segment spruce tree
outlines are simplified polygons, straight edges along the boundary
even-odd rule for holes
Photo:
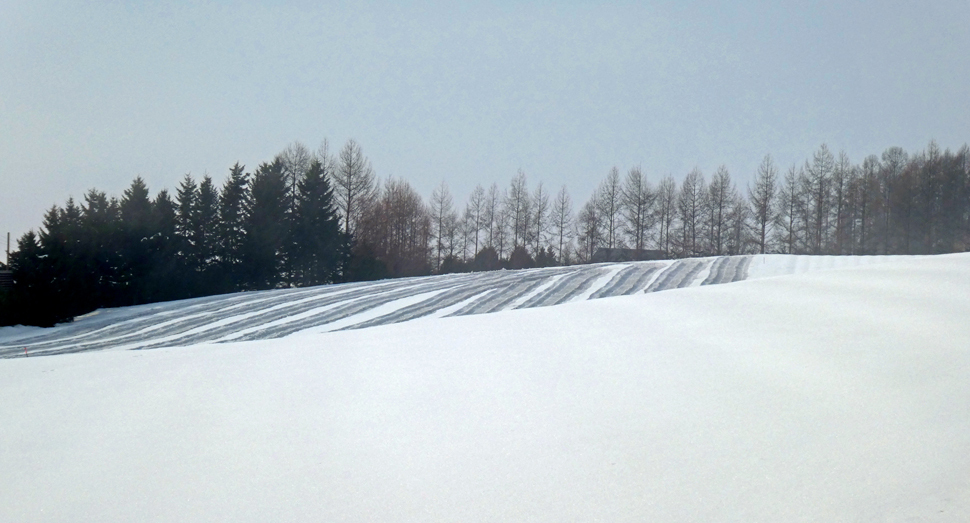
[[[315,285],[334,281],[339,275],[346,248],[335,205],[333,189],[320,161],[314,160],[302,179],[297,183],[297,199],[293,222],[292,240],[293,250],[291,264],[294,270],[294,282],[300,285]]]
[[[186,174],[177,189],[176,196],[176,232],[179,256],[186,265],[190,266],[197,257],[195,252],[193,228],[193,213],[198,193],[198,186],[190,174]]]
[[[281,270],[284,265],[283,249],[284,241],[288,233],[287,221],[287,191],[282,162],[278,159],[271,164],[265,163],[261,164],[254,174],[250,188],[250,195],[246,223],[246,239],[244,247],[244,271],[246,275],[246,287],[256,289],[267,289],[275,287],[282,281]]]
[[[119,207],[120,217],[120,233],[119,254],[121,263],[120,278],[121,292],[124,297],[122,301],[127,304],[145,303],[152,299],[149,287],[149,277],[155,258],[152,247],[151,240],[155,233],[153,229],[152,208],[147,185],[141,177],[136,177],[129,188],[124,191]]]
[[[217,231],[219,215],[219,196],[211,178],[205,175],[199,185],[197,194],[192,209],[192,221],[191,225],[196,257],[194,264],[200,277],[198,293],[209,294],[214,291],[213,284],[211,276],[217,260],[218,238]]]
[[[147,285],[152,301],[160,301],[184,298],[190,296],[190,290],[184,276],[186,271],[179,257],[179,238],[177,234],[177,205],[171,198],[167,190],[162,190],[156,196],[152,203],[152,228],[154,233],[150,241],[151,249],[154,254],[151,274]]]
[[[248,176],[244,171],[244,166],[237,163],[230,169],[230,173],[224,184],[219,197],[218,254],[220,269],[221,286],[223,291],[231,291],[240,289],[242,276],[240,272],[243,262],[243,247],[245,240],[245,220],[249,194],[247,190]]]

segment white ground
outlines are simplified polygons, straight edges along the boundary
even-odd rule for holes
[[[0,360],[0,521],[734,521],[739,522],[970,521],[970,254],[899,259],[866,266],[463,317],[423,319],[353,331],[298,333],[282,339],[139,351],[112,351]]]

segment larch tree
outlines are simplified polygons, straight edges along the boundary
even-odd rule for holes
[[[549,197],[547,192],[545,192],[543,184],[540,182],[533,193],[531,201],[531,217],[530,234],[533,244],[533,256],[538,256],[543,245],[546,239],[549,227]]]
[[[512,237],[512,248],[527,244],[529,239],[531,208],[531,200],[527,184],[525,173],[520,170],[513,179],[506,194],[504,201],[504,206],[509,219]]]
[[[799,186],[799,179],[801,175],[794,164],[786,174],[779,192],[778,211],[776,215],[776,229],[777,243],[784,254],[796,254],[800,238],[798,223],[803,205],[801,201],[802,197]]]
[[[704,198],[705,208],[705,217],[707,222],[708,252],[715,255],[720,255],[724,253],[724,248],[728,217],[736,197],[736,191],[726,166],[721,165],[713,175],[707,189],[706,197]]]
[[[576,220],[576,233],[578,245],[577,255],[579,263],[590,263],[597,249],[601,244],[603,224],[599,205],[597,205],[600,196],[595,192],[582,208]]]
[[[895,190],[899,179],[908,161],[908,155],[902,148],[894,146],[886,149],[881,156],[880,170],[878,174],[881,197],[879,209],[881,213],[878,233],[881,246],[881,254],[893,254],[895,248],[894,241],[894,234],[898,227],[896,223],[898,210],[894,209],[892,203],[898,200]]]
[[[596,193],[598,197],[596,204],[598,208],[598,214],[603,228],[602,239],[605,247],[612,249],[622,246],[619,233],[622,225],[621,215],[622,207],[622,187],[618,169],[614,166],[600,185]]]
[[[431,214],[420,195],[410,185],[407,181],[388,178],[385,182],[379,197],[365,215],[362,221],[361,232],[361,242],[373,250],[379,260],[385,265],[389,276],[397,277],[426,275],[432,271],[430,248],[433,228]]]
[[[344,220],[344,232],[353,237],[357,224],[368,205],[372,202],[375,194],[375,188],[374,173],[369,161],[364,155],[359,144],[351,138],[340,151],[337,161],[337,167],[334,178],[334,185],[337,202]]]
[[[457,223],[457,215],[454,209],[453,198],[446,183],[444,181],[433,191],[430,202],[430,211],[432,223],[432,234],[435,247],[435,256],[433,262],[433,267],[436,272],[440,270],[441,264],[445,257],[453,249],[454,239]]]
[[[647,236],[653,225],[652,208],[657,196],[651,189],[640,167],[638,166],[630,169],[621,188],[621,214],[624,219],[626,236],[631,240],[631,246],[639,253],[646,249]]]
[[[813,254],[820,254],[827,245],[829,234],[829,220],[832,208],[831,193],[831,179],[834,168],[834,158],[827,145],[823,144],[814,154],[811,162],[806,162],[801,180],[802,190],[805,194],[808,213],[808,234],[806,238],[808,242],[808,247]]]
[[[287,187],[290,199],[290,207],[291,211],[296,208],[298,196],[298,183],[303,178],[310,167],[310,163],[314,158],[313,154],[302,142],[296,141],[290,144],[281,152],[277,156],[282,162],[284,175],[286,179]]]
[[[663,178],[658,186],[657,192],[656,209],[656,219],[659,228],[658,235],[658,248],[664,252],[666,256],[670,256],[671,252],[671,231],[677,215],[677,201],[678,191],[676,182],[672,176],[668,175]]]
[[[832,211],[834,219],[834,253],[839,254],[845,254],[851,243],[849,236],[851,221],[847,213],[851,185],[856,171],[844,150],[840,152],[833,166],[831,182]]]
[[[486,247],[495,247],[498,233],[501,210],[501,196],[497,184],[493,183],[490,187],[484,201],[482,219],[482,227],[486,234]]]
[[[703,206],[704,202],[705,184],[703,175],[699,169],[695,167],[685,178],[681,185],[677,200],[677,212],[680,229],[679,233],[680,251],[683,256],[695,256],[701,253],[700,240],[702,232],[704,213]]]
[[[776,201],[778,188],[777,169],[770,155],[766,155],[759,165],[757,175],[753,186],[748,186],[748,197],[751,204],[752,216],[759,253],[764,254],[768,251],[772,225],[774,224],[777,212]]]
[[[559,264],[564,265],[567,261],[568,247],[572,240],[573,222],[573,217],[572,202],[565,185],[563,185],[557,195],[555,200],[552,205],[550,220],[552,223],[552,228],[557,244],[556,258]]]
[[[478,253],[481,234],[483,230],[487,231],[490,224],[486,224],[485,216],[486,212],[486,194],[481,185],[477,185],[470,195],[466,207],[465,218],[470,238],[473,234],[472,247],[472,257]]]

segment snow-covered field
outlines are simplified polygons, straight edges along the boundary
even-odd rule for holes
[[[0,521],[807,521],[970,521],[970,254],[914,258],[828,258],[763,256],[469,275],[236,295],[158,306],[104,311],[50,331],[0,330],[7,347],[30,343],[39,352],[158,346],[155,350],[113,350],[0,360]]]
[[[886,261],[886,257],[768,256],[723,257],[636,263],[587,265],[548,269],[461,274],[260,292],[243,293],[98,311],[53,329],[0,328],[0,358],[29,355],[56,354],[108,349],[140,349],[191,345],[208,342],[229,342],[279,338],[303,331],[322,332],[370,327],[428,317],[458,316],[561,304],[584,300],[730,282]]]

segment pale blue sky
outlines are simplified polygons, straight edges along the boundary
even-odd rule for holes
[[[913,152],[931,140],[955,149],[970,139],[970,2],[610,2],[420,2],[319,3],[315,2],[75,2],[3,0],[0,9],[0,229],[18,235],[40,225],[44,210],[94,186],[117,196],[139,174],[153,189],[174,188],[183,173],[211,174],[220,184],[235,161],[254,167],[297,139],[314,148],[326,137],[336,148],[352,137],[359,141],[379,175],[404,177],[426,196],[444,179],[461,203],[476,183],[506,185],[518,169],[554,190],[565,183],[578,206],[614,164],[624,171],[639,163],[653,182],[669,172],[679,179],[696,165],[708,175],[723,162],[742,186],[766,152],[784,166],[803,161],[824,141],[835,151],[844,149],[855,162],[895,144]]]

